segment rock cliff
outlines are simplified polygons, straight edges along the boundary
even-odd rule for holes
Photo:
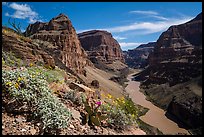
[[[202,49],[202,13],[198,14],[195,18],[188,22],[183,24],[171,26],[168,30],[162,33],[157,41],[156,45],[152,54],[150,54],[149,59],[150,65],[154,65],[162,61],[167,60],[180,60],[177,58],[184,58],[188,60],[192,60],[193,56],[193,51],[198,51],[196,50]]]
[[[111,33],[107,32],[108,31],[95,30],[91,30],[93,31],[82,32],[84,33],[79,33],[78,36],[83,48],[87,51],[89,57],[92,61],[95,57],[96,58],[106,63],[112,63],[113,61],[120,60],[118,61],[124,62],[124,58],[119,43],[112,37]]]
[[[25,61],[26,64],[43,64],[48,67],[54,68],[55,66],[55,61],[52,56],[48,53],[47,54],[47,49],[52,49],[53,47],[51,43],[37,40],[33,40],[27,37],[21,36],[16,33],[11,29],[4,27],[2,27],[2,51],[5,52],[11,52],[17,57]],[[16,63],[20,63],[18,62],[13,62]]]
[[[202,13],[201,13],[193,19],[186,23],[169,27],[169,29],[161,34],[155,45],[154,50],[148,57],[149,63],[149,67],[135,77],[135,79],[142,81],[141,88],[142,86],[145,92],[157,105],[162,106],[167,109],[167,113],[174,115],[178,119],[187,125],[191,128],[199,128],[201,125],[200,121],[202,120],[202,84],[195,84],[194,80],[199,79],[196,83],[200,83],[202,81],[202,77],[200,77],[202,74]],[[179,86],[180,84],[179,88],[175,88]],[[157,86],[152,85],[156,84]]]
[[[153,51],[155,44],[156,46],[156,42],[150,42],[146,44],[142,44],[136,48],[131,50],[125,51],[123,52],[126,64],[130,67],[133,68],[143,68],[148,65],[148,59],[147,61],[149,54]]]
[[[60,14],[56,17],[51,19],[49,22],[45,23],[37,22],[28,26],[26,30],[25,35],[30,37],[33,39],[38,39],[52,43],[54,47],[51,51],[55,59],[60,61],[73,71],[79,72],[83,72],[83,68],[88,65],[93,66],[91,62],[87,59],[87,55],[83,48],[81,46],[80,41],[79,41],[75,30],[71,22],[67,16],[63,14]]]

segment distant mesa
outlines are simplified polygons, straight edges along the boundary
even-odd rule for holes
[[[118,60],[119,61],[124,62],[124,59],[121,48],[118,42],[113,38],[112,34],[106,31],[98,30],[90,30],[92,31],[88,31],[81,33],[79,33],[78,36],[82,46],[86,51],[87,52],[90,59],[92,60],[95,58],[96,58],[101,61],[107,63],[111,63]]]
[[[131,50],[125,51],[123,51],[124,57],[125,57],[125,61],[128,66],[132,68],[145,68],[148,64],[148,57],[151,52],[153,52],[154,48],[156,44],[156,42],[150,42],[146,44],[142,44],[140,45],[136,48]]]

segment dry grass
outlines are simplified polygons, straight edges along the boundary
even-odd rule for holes
[[[113,76],[113,74],[106,72],[102,70],[96,69],[98,68],[87,67],[85,68],[87,72],[87,77],[85,77],[82,75],[79,76],[82,78],[89,86],[93,79],[94,80],[98,80],[99,82],[99,89],[103,92],[101,93],[105,92],[103,93],[109,93],[116,97],[121,97],[123,92],[123,90],[122,86],[108,79]]]

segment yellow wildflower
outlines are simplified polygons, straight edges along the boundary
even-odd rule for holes
[[[16,86],[14,87],[18,89],[19,88],[19,84],[17,83],[16,82],[14,86]]]
[[[7,33],[7,30],[3,30],[3,33]]]
[[[122,97],[121,96],[121,100],[124,100],[126,98]]]
[[[18,77],[17,81],[19,82],[24,79],[20,77]]]
[[[34,66],[32,65],[34,64],[30,63],[30,67]]]
[[[12,84],[12,82],[10,81],[6,83],[7,86],[11,86]]]
[[[3,66],[5,63],[5,61],[3,59],[2,62]]]
[[[110,98],[111,100],[112,96],[113,95],[108,94],[108,96],[107,94],[108,98]]]
[[[118,102],[114,100],[113,99],[113,104],[116,105],[118,104]]]
[[[102,92],[101,95],[103,98],[105,96]]]

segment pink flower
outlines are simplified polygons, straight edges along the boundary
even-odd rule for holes
[[[102,103],[99,101],[100,102],[96,102],[96,104],[100,106]]]

